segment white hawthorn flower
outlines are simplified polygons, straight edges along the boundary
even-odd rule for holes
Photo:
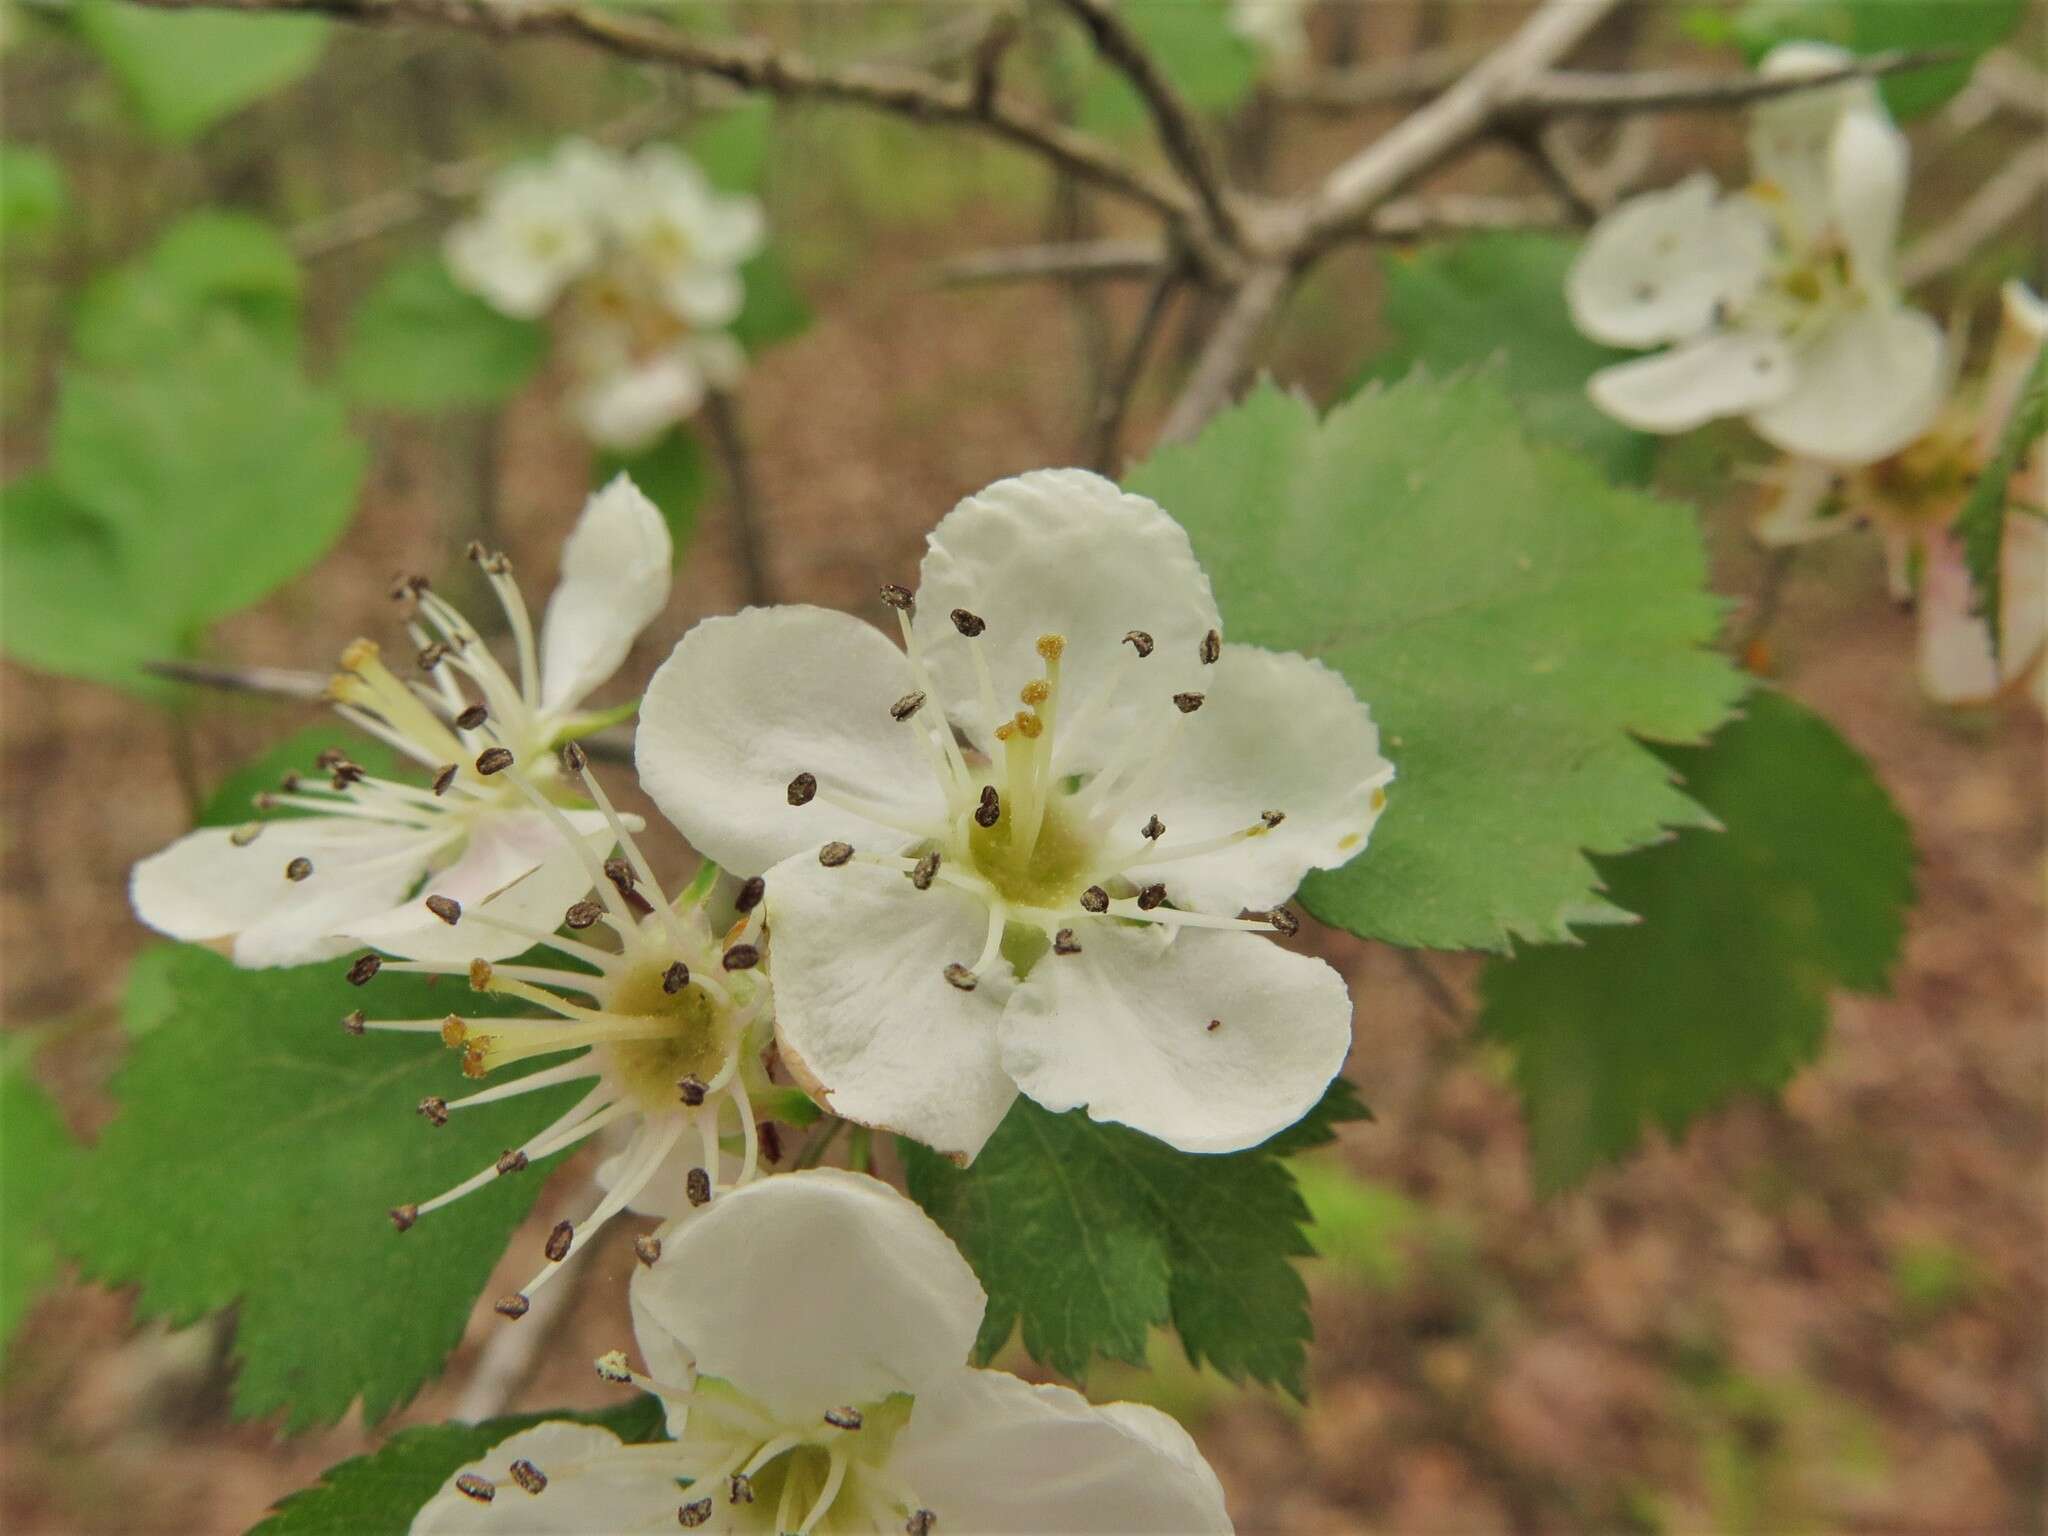
[[[1338,674],[1302,656],[1222,643],[1212,592],[1182,529],[1155,504],[1085,471],[1059,469],[1003,481],[962,502],[931,533],[918,593],[886,587],[905,649],[853,617],[805,605],[753,609],[696,626],[650,682],[636,748],[643,785],[696,846],[730,870],[765,873],[783,1060],[839,1116],[903,1132],[964,1159],[980,1149],[1020,1090],[1054,1111],[1080,1106],[1192,1151],[1227,1151],[1257,1144],[1306,1113],[1340,1067],[1350,1042],[1350,999],[1336,971],[1264,938],[1297,926],[1282,904],[1310,869],[1343,864],[1365,845],[1391,779],[1371,717]]]
[[[772,1091],[761,1060],[770,1022],[770,988],[760,967],[761,881],[740,888],[734,923],[714,926],[707,912],[716,871],[708,866],[693,887],[671,902],[575,742],[561,752],[623,856],[604,861],[586,833],[534,785],[531,761],[506,764],[496,772],[523,791],[580,872],[576,899],[536,920],[517,889],[471,908],[434,896],[423,904],[425,915],[476,944],[468,961],[446,958],[446,942],[429,950],[383,937],[375,946],[400,958],[360,955],[348,971],[350,982],[367,987],[383,970],[466,975],[473,992],[532,1003],[539,1015],[372,1020],[360,1009],[343,1021],[347,1029],[437,1033],[474,1079],[511,1064],[567,1054],[571,1058],[502,1085],[452,1100],[429,1096],[417,1108],[437,1128],[458,1111],[570,1082],[592,1084],[574,1107],[484,1169],[429,1201],[400,1205],[389,1214],[401,1233],[441,1206],[603,1131],[617,1148],[596,1172],[605,1197],[587,1217],[556,1224],[545,1245],[545,1264],[530,1284],[495,1303],[501,1315],[523,1317],[533,1295],[621,1209],[667,1217],[704,1205],[727,1185],[753,1179],[760,1160],[753,1096]],[[493,963],[483,955],[551,948],[574,967]],[[739,1150],[737,1172],[728,1178],[721,1160],[722,1126],[730,1106]]]
[[[599,1374],[662,1396],[672,1441],[627,1446],[606,1429],[556,1421],[519,1432],[455,1475],[412,1521],[411,1536],[559,1536],[680,1529],[803,1536],[1050,1536],[1073,1532],[1198,1536],[1232,1530],[1219,1483],[1184,1429],[1158,1410],[1124,1402],[1094,1407],[1076,1392],[965,1365],[986,1308],[986,1294],[947,1236],[911,1202],[876,1180],[836,1169],[776,1176],[734,1192],[667,1232],[654,1265],[635,1274],[631,1290],[636,1339],[653,1375],[631,1369],[621,1352],[598,1360]]]
[[[487,189],[475,217],[451,228],[444,241],[444,257],[456,282],[505,314],[522,319],[536,319],[547,313],[569,284],[595,267],[603,248],[603,201],[609,189],[602,152],[576,140],[562,145],[549,161],[508,167]]]
[[[221,947],[244,967],[291,965],[341,955],[354,941],[427,950],[457,958],[509,956],[524,944],[501,936],[461,946],[421,905],[429,895],[472,906],[497,892],[507,913],[558,914],[587,884],[578,860],[563,851],[546,810],[492,768],[501,752],[523,762],[591,723],[581,703],[620,666],[639,630],[667,604],[672,542],[659,512],[623,475],[591,497],[563,549],[561,577],[537,637],[505,558],[472,549],[507,614],[518,658],[512,673],[501,666],[470,622],[420,578],[401,583],[397,595],[418,605],[408,628],[425,681],[401,679],[368,639],[346,648],[328,692],[338,714],[433,775],[431,788],[370,775],[337,751],[321,756],[325,782],[295,774],[257,805],[311,814],[194,831],[134,866],[129,893],[140,920],[172,938]],[[608,836],[606,820],[595,811],[572,809],[562,813],[589,838]],[[554,799],[549,770],[536,776],[544,801]]]
[[[1723,195],[1706,174],[1625,202],[1595,226],[1567,281],[1567,298],[1580,331],[1611,346],[1670,349],[1601,370],[1589,382],[1590,397],[1608,414],[1637,430],[1675,434],[1724,416],[1744,416],[1759,435],[1785,452],[1840,466],[1867,463],[1896,451],[1927,428],[1946,382],[1941,328],[1902,301],[1893,267],[1910,152],[1869,81],[1859,80],[1764,102],[1753,113],[1749,147],[1755,181],[1744,191]],[[1789,44],[1774,50],[1761,65],[1765,76],[1810,74],[1838,66],[1850,55],[1818,44]]]

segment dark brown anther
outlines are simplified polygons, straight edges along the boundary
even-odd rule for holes
[[[364,986],[378,974],[382,966],[382,959],[374,953],[365,953],[357,958],[347,970],[347,979],[351,985]]]
[[[943,973],[945,980],[957,989],[970,992],[975,990],[979,980],[973,970],[961,963],[955,962],[947,965]]]
[[[757,1124],[756,1128],[761,1157],[770,1165],[778,1163],[781,1159],[783,1150],[780,1132],[776,1122],[765,1121]]]
[[[742,943],[726,948],[721,957],[722,968],[729,972],[751,970],[760,964],[760,951],[755,945]]]
[[[937,1518],[934,1512],[927,1508],[920,1508],[911,1514],[904,1525],[905,1536],[930,1536],[937,1523]]]
[[[1276,932],[1291,938],[1299,932],[1300,924],[1299,918],[1287,907],[1282,906],[1273,909],[1264,916]]]
[[[460,920],[463,910],[460,902],[453,898],[437,894],[424,898],[424,904],[431,913],[450,926],[455,926]]]
[[[494,1302],[494,1311],[511,1320],[519,1320],[530,1310],[530,1300],[524,1293],[512,1293]]]
[[[251,806],[259,812],[268,811],[276,807],[277,801],[274,794],[264,790],[251,797]]]
[[[287,880],[295,883],[304,881],[313,874],[313,865],[311,859],[304,856],[298,856],[290,860],[286,866],[285,873]]]
[[[964,638],[976,638],[986,630],[986,620],[964,608],[957,608],[951,611],[950,618],[955,628]]]
[[[428,1096],[420,1101],[417,1107],[417,1113],[437,1128],[447,1125],[449,1118],[449,1109],[445,1099],[437,1096]]]
[[[707,1496],[679,1506],[678,1511],[679,1524],[685,1529],[693,1529],[704,1525],[709,1519],[713,1511],[714,1503],[711,1497]]]
[[[454,782],[459,772],[459,764],[451,763],[439,768],[432,782],[432,791],[437,797],[445,795]]]
[[[569,929],[579,931],[588,929],[601,919],[604,914],[604,908],[598,901],[586,899],[572,904],[565,912],[563,922]]]
[[[759,906],[765,895],[765,879],[759,875],[747,879],[741,886],[734,903],[736,912],[742,915],[748,914]]]
[[[1173,703],[1182,714],[1191,714],[1200,708],[1205,700],[1205,694],[1198,692],[1182,692],[1173,695]]]
[[[1090,886],[1080,894],[1079,903],[1083,910],[1093,914],[1100,914],[1107,911],[1110,899],[1107,892],[1100,886]]]
[[[802,806],[808,804],[815,797],[818,786],[816,777],[808,772],[801,772],[790,780],[787,789],[788,803],[792,806]]]
[[[857,1408],[850,1406],[844,1406],[827,1410],[823,1416],[826,1423],[841,1430],[854,1431],[861,1429],[864,1422],[863,1416]]]
[[[544,1255],[552,1263],[560,1263],[568,1256],[574,1241],[574,1223],[563,1219],[551,1230],[544,1244]]]
[[[641,1234],[634,1239],[634,1248],[637,1259],[642,1264],[650,1267],[658,1261],[662,1252],[662,1243],[658,1237],[650,1234]]]
[[[993,785],[985,785],[981,791],[979,803],[973,814],[973,818],[977,825],[985,829],[994,827],[1000,819],[1001,811],[999,793]]]
[[[850,862],[855,854],[851,844],[839,841],[826,843],[819,851],[818,857],[821,865],[830,868],[840,867]]]
[[[250,821],[239,826],[232,831],[229,838],[232,845],[239,848],[249,847],[263,831],[264,823],[257,821]]]
[[[548,1478],[532,1461],[522,1458],[512,1462],[508,1470],[514,1482],[527,1494],[537,1496],[543,1492],[548,1484]]]
[[[571,741],[564,744],[559,752],[563,766],[569,773],[581,775],[587,768],[588,761],[586,752],[577,742]]]
[[[448,648],[445,642],[435,641],[421,648],[416,654],[416,664],[422,672],[432,672],[448,654]]]
[[[1143,631],[1133,629],[1123,637],[1125,643],[1130,643],[1140,658],[1148,658],[1155,650],[1155,641],[1151,635]]]
[[[880,592],[882,600],[890,607],[909,616],[914,616],[915,602],[913,593],[907,588],[899,584],[890,583],[881,585]]]
[[[708,1089],[706,1084],[699,1078],[694,1075],[686,1075],[678,1081],[677,1086],[681,1102],[687,1106],[694,1107],[700,1106],[704,1103]]]
[[[631,892],[637,885],[637,873],[628,859],[615,857],[606,860],[602,867],[607,878],[621,894]]]
[[[929,889],[935,878],[941,864],[941,857],[937,850],[928,852],[919,859],[909,873],[909,877],[914,887],[921,891]]]
[[[733,1473],[727,1478],[729,1502],[733,1504],[752,1504],[756,1498],[751,1480],[745,1475],[740,1473]]]
[[[489,557],[489,552],[486,546],[479,540],[472,539],[468,543],[465,550],[465,557],[472,562],[481,566]]]
[[[500,1176],[505,1176],[523,1171],[529,1166],[530,1160],[527,1153],[520,1149],[507,1149],[494,1164],[494,1172]]]
[[[1155,841],[1162,837],[1166,829],[1164,824],[1156,813],[1151,816],[1141,829],[1141,836],[1150,841]]]
[[[690,972],[686,963],[679,960],[670,964],[663,974],[662,983],[664,993],[673,996],[680,992],[690,984]]]
[[[1205,634],[1200,644],[1200,661],[1206,665],[1213,665],[1220,659],[1222,638],[1217,630],[1212,629]]]
[[[1082,952],[1082,948],[1075,939],[1073,929],[1063,928],[1056,932],[1052,947],[1054,954],[1068,956]]]
[[[710,1179],[707,1169],[696,1167],[689,1170],[686,1176],[686,1196],[691,1205],[700,1207],[708,1203],[712,1197]]]
[[[1267,829],[1276,828],[1284,822],[1286,813],[1278,810],[1265,810],[1260,813],[1260,820]]]
[[[495,1497],[495,1485],[488,1479],[474,1473],[464,1472],[456,1478],[455,1485],[459,1492],[477,1502],[490,1503]]]
[[[314,765],[323,770],[330,770],[347,760],[346,755],[340,748],[323,748],[316,756]]]
[[[514,755],[510,750],[501,746],[494,746],[481,753],[476,760],[475,767],[481,775],[490,776],[509,768],[514,763]]]
[[[479,729],[490,716],[487,706],[481,702],[469,706],[455,716],[454,723],[460,729],[467,731]]]
[[[402,1233],[411,1229],[418,1219],[419,1211],[417,1204],[408,1203],[391,1208],[388,1214],[396,1230]]]
[[[1206,1027],[1207,1032],[1216,1032],[1221,1026],[1222,1021],[1218,1018],[1212,1018],[1208,1023]]]
[[[1152,911],[1164,904],[1167,898],[1166,887],[1162,882],[1141,888],[1135,901],[1141,911]]]
[[[280,776],[279,788],[286,793],[295,793],[299,791],[303,782],[301,775],[295,771],[288,771]]]
[[[344,760],[333,768],[330,780],[330,787],[338,792],[367,779],[367,772],[361,765],[349,760]]]
[[[365,1013],[359,1009],[345,1014],[341,1020],[341,1026],[346,1033],[356,1036],[362,1036],[366,1031],[367,1023]]]
[[[926,701],[927,695],[921,691],[914,691],[900,698],[890,706],[889,712],[893,720],[900,722],[907,720],[917,713]]]

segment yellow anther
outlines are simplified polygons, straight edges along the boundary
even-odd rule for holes
[[[1387,795],[1383,789],[1376,788],[1372,793],[1371,802],[1372,807],[1375,812],[1382,810],[1387,802]]]
[[[464,1047],[468,1037],[467,1028],[463,1020],[451,1013],[443,1022],[440,1033],[444,1045],[452,1050]]]
[[[489,1070],[486,1059],[487,1048],[489,1043],[487,1037],[483,1037],[465,1051],[462,1063],[462,1070],[465,1076],[476,1079],[486,1076]]]
[[[998,742],[1008,742],[1015,733],[1015,724],[1007,721],[998,725],[993,732]]]
[[[1035,740],[1043,734],[1043,721],[1038,715],[1029,711],[1020,710],[1015,715],[1012,722],[1019,733],[1028,740]]]
[[[1066,642],[1065,637],[1059,634],[1044,634],[1039,637],[1036,643],[1036,650],[1040,657],[1049,662],[1058,661],[1062,656]]]
[[[493,978],[493,970],[490,962],[481,958],[471,960],[469,968],[469,982],[473,991],[489,991]]]
[[[377,643],[366,638],[357,638],[349,643],[340,653],[339,664],[344,670],[352,672],[357,671],[368,665],[373,665],[378,661],[381,651]]]
[[[1035,707],[1043,704],[1050,697],[1050,685],[1041,679],[1026,683],[1020,691],[1020,701],[1026,705]]]
[[[1752,196],[1764,201],[1775,202],[1782,202],[1785,195],[1783,189],[1775,181],[1768,178],[1760,178],[1751,184],[1749,191]]]

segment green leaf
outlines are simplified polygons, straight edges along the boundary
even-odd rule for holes
[[[609,1409],[593,1412],[554,1411],[503,1417],[472,1424],[450,1423],[402,1430],[375,1451],[329,1467],[318,1484],[288,1496],[248,1536],[405,1536],[415,1515],[460,1467],[479,1459],[510,1436],[542,1422],[566,1420],[605,1427],[631,1445],[665,1438],[660,1400],[643,1396]]]
[[[48,233],[64,211],[67,200],[62,171],[54,157],[39,148],[11,143],[0,143],[0,244],[12,249]]]
[[[2043,348],[2036,356],[2000,438],[1996,453],[1980,474],[1954,526],[1962,544],[1973,593],[1973,610],[1985,620],[1994,659],[2002,649],[2003,549],[2010,485],[2033,444],[2048,430],[2048,348]]]
[[[1602,865],[1617,900],[1643,915],[1639,926],[1591,933],[1582,947],[1541,950],[1487,967],[1480,1029],[1509,1047],[1527,1119],[1535,1181],[1543,1192],[1560,1191],[1635,1146],[1646,1124],[1677,1137],[1696,1117],[1740,1093],[1772,1093],[1818,1053],[1826,1029],[1831,988],[1881,992],[1899,951],[1913,886],[1910,832],[1866,763],[1819,717],[1777,694],[1760,693],[1709,745],[1665,754],[1726,830],[1689,831],[1664,847]]]
[[[730,330],[749,354],[756,354],[772,344],[793,337],[808,328],[812,317],[810,307],[797,287],[778,251],[771,246],[757,254],[741,268],[745,296],[741,313],[735,319]]]
[[[436,1017],[459,1000],[465,1014],[492,1012],[484,997],[421,977],[387,972],[366,992],[347,983],[342,962],[286,970],[244,971],[203,949],[179,946],[151,966],[149,995],[175,997],[174,1008],[138,1035],[113,1088],[122,1109],[83,1163],[60,1239],[92,1279],[140,1287],[137,1313],[185,1325],[214,1310],[237,1308],[235,1411],[244,1416],[282,1412],[288,1430],[337,1421],[359,1396],[370,1423],[404,1404],[446,1361],[507,1241],[538,1195],[549,1164],[493,1183],[395,1233],[386,1212],[456,1184],[568,1108],[573,1084],[458,1114],[438,1129],[415,1117],[423,1096],[456,1096],[466,1085],[455,1056],[429,1034],[347,1034],[337,1021],[360,1005],[387,1017]]]
[[[0,1205],[0,1355],[4,1352],[28,1307],[54,1277],[59,1261],[54,1234],[60,1222],[70,1220],[64,1192],[79,1152],[57,1110],[28,1073],[26,1041],[16,1040],[0,1058],[0,1164],[5,1167],[7,1198]]]
[[[1195,1366],[1207,1359],[1232,1381],[1250,1378],[1304,1396],[1304,1342],[1310,1337],[1306,1288],[1290,1260],[1314,1252],[1302,1229],[1309,1217],[1283,1156],[1333,1139],[1336,1124],[1366,1115],[1349,1084],[1340,1078],[1306,1120],[1264,1147],[1227,1155],[1188,1154],[1127,1128],[1090,1121],[1081,1110],[1056,1116],[1021,1097],[971,1166],[963,1170],[922,1146],[899,1139],[910,1193],[956,1241],[991,1298],[975,1354],[984,1364],[1001,1349],[1020,1320],[1024,1347],[1036,1360],[1079,1380],[1097,1355],[1134,1363],[1144,1360],[1149,1329],[1171,1322]]]
[[[401,260],[390,269],[353,314],[340,368],[340,382],[351,399],[363,404],[407,410],[434,410],[495,404],[518,392],[536,371],[546,351],[547,337],[542,326],[503,315],[455,284],[438,252],[424,252]]]
[[[170,14],[110,0],[78,0],[71,13],[80,36],[98,53],[119,82],[145,128],[159,140],[187,143],[212,125],[298,78],[311,68],[325,45],[330,23],[317,16],[254,17],[197,12]]]
[[[757,193],[766,178],[774,113],[773,99],[765,96],[748,97],[694,126],[685,137],[682,148],[696,162],[716,188],[729,193]]]
[[[134,601],[194,628],[255,602],[320,558],[337,538],[353,508],[367,455],[348,431],[341,403],[314,386],[243,325],[215,315],[187,348],[120,376],[72,371],[63,381],[52,437],[51,472],[62,491],[111,533],[125,578],[124,591],[76,594],[80,603],[102,611],[110,600]]]
[[[81,297],[73,322],[73,356],[92,368],[118,368],[159,361],[194,344],[217,312],[232,314],[286,357],[298,351],[302,279],[295,259],[278,231],[258,219],[235,213],[207,209],[173,224],[144,256],[91,282]]]
[[[601,487],[619,473],[627,473],[661,513],[671,532],[674,560],[680,564],[696,524],[697,513],[708,484],[709,470],[701,443],[687,425],[677,425],[644,450],[631,454],[600,453],[595,462],[595,484]]]
[[[1308,653],[1337,668],[1371,707],[1398,775],[1366,856],[1307,882],[1302,898],[1321,919],[1405,946],[1505,948],[1511,939],[1560,942],[1574,923],[1621,921],[1624,911],[1603,896],[1586,852],[1619,853],[1706,818],[1636,738],[1696,741],[1726,717],[1745,685],[1732,666],[1707,649],[1722,607],[1705,589],[1702,540],[1686,509],[1609,486],[1582,458],[1528,442],[1499,380],[1482,375],[1437,382],[1421,377],[1355,397],[1319,421],[1311,407],[1266,385],[1190,443],[1164,450],[1127,479],[1185,524],[1214,584],[1230,640]]]
[[[1221,117],[1241,105],[1251,93],[1260,68],[1258,49],[1232,30],[1228,0],[1120,0],[1117,9],[1185,103],[1197,113]],[[1114,135],[1134,133],[1150,122],[1144,105],[1122,75],[1109,65],[1090,58],[1077,117],[1078,125],[1092,132]]]
[[[1734,15],[1727,31],[1752,64],[1781,42],[1806,40],[1832,43],[1862,55],[1891,51],[1939,50],[1960,55],[1955,62],[1891,75],[1880,82],[1880,90],[1893,115],[1904,120],[1938,109],[1965,86],[1978,56],[2011,36],[2025,12],[2025,0],[1749,0]]]
[[[1656,439],[1621,425],[1596,408],[1586,395],[1586,381],[1596,370],[1629,355],[1584,339],[1574,326],[1564,296],[1565,279],[1577,250],[1576,242],[1554,235],[1502,233],[1475,236],[1381,259],[1388,287],[1382,313],[1400,341],[1371,362],[1356,383],[1398,381],[1420,364],[1441,375],[1500,356],[1505,359],[1505,379],[1531,437],[1579,450],[1602,466],[1609,478],[1638,485],[1648,479],[1655,459]]]

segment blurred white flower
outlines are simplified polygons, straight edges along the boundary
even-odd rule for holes
[[[134,866],[129,893],[140,920],[170,937],[224,948],[240,966],[296,965],[339,955],[355,940],[467,958],[508,956],[526,945],[503,935],[461,942],[421,904],[429,896],[468,906],[498,893],[504,910],[558,914],[587,884],[578,860],[562,848],[550,823],[561,814],[587,838],[608,838],[606,819],[594,811],[537,806],[495,768],[499,752],[519,761],[549,759],[551,745],[586,725],[582,702],[620,666],[639,631],[666,605],[670,585],[671,539],[659,512],[623,475],[591,497],[563,549],[561,577],[537,637],[504,557],[471,550],[504,608],[518,656],[512,673],[501,666],[470,622],[421,579],[402,581],[394,595],[417,606],[408,626],[425,682],[402,679],[368,639],[350,644],[328,689],[337,713],[433,776],[431,789],[368,774],[339,751],[322,754],[319,775],[292,775],[257,805],[312,814],[195,831]],[[543,796],[552,795],[551,766],[533,781]]]
[[[773,1177],[736,1191],[664,1233],[658,1258],[634,1277],[631,1294],[636,1340],[652,1375],[632,1369],[621,1352],[600,1359],[599,1374],[661,1396],[672,1440],[628,1446],[606,1429],[556,1421],[519,1432],[458,1473],[413,1519],[412,1536],[582,1536],[586,1533],[688,1529],[805,1535],[1052,1536],[1072,1532],[1203,1536],[1232,1530],[1219,1483],[1185,1430],[1159,1410],[1121,1402],[1097,1407],[1073,1391],[965,1366],[985,1312],[987,1296],[949,1239],[912,1203],[877,1180],[833,1169]]]
[[[887,588],[905,649],[853,617],[803,605],[756,609],[698,624],[649,683],[636,752],[644,786],[694,844],[730,870],[765,873],[782,1057],[801,1082],[842,1117],[907,1133],[962,1159],[977,1153],[1020,1090],[1045,1106],[1128,1124],[1190,1151],[1227,1151],[1257,1144],[1305,1114],[1341,1066],[1351,1037],[1344,980],[1327,964],[1268,942],[1298,921],[1282,907],[1308,870],[1342,864],[1364,847],[1392,779],[1369,714],[1338,674],[1305,657],[1222,643],[1212,592],[1183,531],[1156,505],[1086,471],[1061,469],[1005,480],[959,504],[931,533],[918,592]]]
[[[738,344],[723,330],[739,315],[745,295],[740,269],[762,246],[765,222],[757,199],[718,193],[696,165],[672,146],[649,145],[630,157],[572,140],[545,163],[509,169],[488,191],[475,218],[450,231],[445,250],[455,280],[503,312],[526,320],[557,315],[566,353],[577,378],[570,409],[588,436],[605,448],[639,449],[697,409],[708,389],[735,385],[746,362]]]
[[[1312,0],[1231,0],[1229,18],[1231,31],[1257,48],[1277,65],[1295,65],[1306,59],[1310,50],[1305,14]]]
[[[1749,143],[1754,182],[1742,192],[1722,195],[1706,174],[1623,203],[1595,227],[1567,280],[1567,298],[1582,332],[1609,345],[1671,349],[1601,370],[1588,384],[1594,403],[1626,425],[1660,434],[1686,431],[1723,416],[1743,416],[1762,437],[1785,452],[1841,467],[1867,463],[1895,452],[1925,430],[1940,402],[1945,380],[1944,338],[1933,320],[1904,304],[1896,283],[1894,261],[1910,151],[1868,80],[1855,80],[1764,102],[1754,110]],[[1820,44],[1787,44],[1773,51],[1760,66],[1767,77],[1813,74],[1837,67],[1851,56]]]

